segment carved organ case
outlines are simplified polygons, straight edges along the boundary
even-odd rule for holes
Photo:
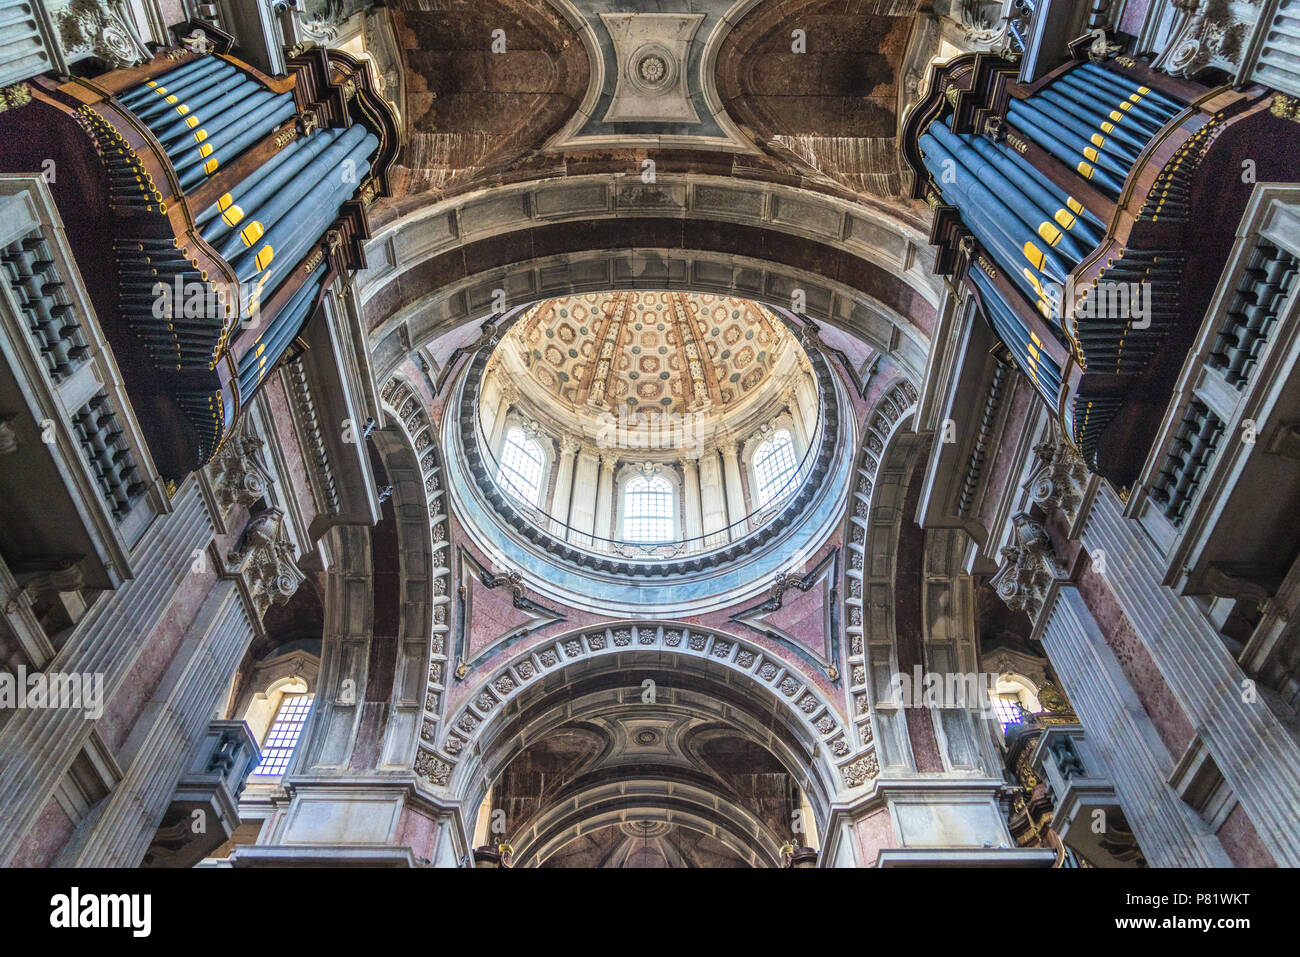
[[[48,178],[96,307],[162,476],[175,481],[213,458],[252,397],[293,344],[336,278],[347,269],[364,267],[362,244],[369,237],[365,207],[388,192],[387,174],[398,144],[393,114],[374,90],[367,64],[341,52],[312,48],[290,59],[286,77],[271,78],[228,54],[229,44],[219,37],[202,51],[170,48],[148,63],[91,78],[35,79],[33,104],[5,116],[6,162],[13,170],[53,169]]]
[[[1033,383],[1088,466],[1119,487],[1128,487],[1141,472],[1188,350],[1198,331],[1255,181],[1300,179],[1300,126],[1275,114],[1272,93],[1259,86],[1209,88],[1161,73],[1132,58],[1074,59],[1031,84],[1018,83],[1018,65],[990,54],[968,54],[935,68],[929,92],[904,121],[903,150],[914,173],[914,197],[926,199],[936,212],[931,241],[938,246],[937,267],[971,294],[1015,364]]]

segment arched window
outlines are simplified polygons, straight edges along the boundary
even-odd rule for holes
[[[496,478],[498,484],[509,491],[522,502],[537,507],[544,459],[544,454],[538,442],[528,436],[523,429],[515,427],[506,433]]]
[[[794,490],[792,480],[797,468],[791,435],[787,429],[781,429],[760,445],[753,456],[753,467],[758,489],[758,507],[763,507]]]
[[[671,541],[673,534],[673,488],[665,478],[637,476],[628,482],[625,490],[624,509],[624,540],[629,542],[654,543]]]
[[[280,776],[286,771],[294,749],[311,708],[314,695],[305,693],[283,694],[278,710],[262,745],[261,761],[252,773],[267,776]]]
[[[1002,673],[989,693],[994,714],[1005,733],[1010,728],[1024,723],[1026,716],[1038,713],[1041,709],[1033,684],[1030,680],[1022,676],[1009,673]]]

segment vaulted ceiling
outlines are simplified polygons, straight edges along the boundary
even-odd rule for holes
[[[918,0],[761,0],[737,14],[735,0],[660,0],[652,11],[611,0],[394,0],[389,4],[406,74],[407,140],[392,179],[396,198],[386,202],[380,221],[429,202],[477,188],[526,179],[612,171],[641,172],[643,158],[654,158],[660,172],[699,172],[788,183],[853,199],[901,203],[905,186],[896,141],[902,75],[910,62],[908,45],[917,21]]]

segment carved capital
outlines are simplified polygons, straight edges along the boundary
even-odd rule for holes
[[[1054,436],[1047,441],[1034,447],[1040,464],[1030,478],[1027,487],[1032,500],[1046,511],[1061,510],[1069,521],[1073,521],[1076,516],[1088,483],[1088,470],[1082,459],[1062,436]]]
[[[249,519],[236,549],[228,554],[227,559],[231,568],[245,579],[256,616],[260,620],[271,604],[284,605],[291,599],[306,576],[296,565],[294,546],[288,539],[284,525],[284,514],[279,508],[270,508]]]
[[[1025,612],[1032,620],[1040,612],[1048,590],[1054,580],[1065,574],[1065,563],[1056,552],[1044,527],[1022,511],[1012,518],[1015,530],[1014,543],[1001,549],[1002,565],[990,583],[1009,608]]]
[[[226,510],[236,504],[251,506],[264,497],[273,480],[261,457],[262,439],[245,426],[226,443],[216,460],[210,467],[214,492],[221,507]]]

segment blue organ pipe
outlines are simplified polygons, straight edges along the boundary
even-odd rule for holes
[[[1118,90],[1127,90],[1126,95],[1137,93],[1147,100],[1162,107],[1171,117],[1184,109],[1185,105],[1164,94],[1113,72],[1091,62],[1085,62],[1079,65],[1083,72]],[[1142,93],[1144,89],[1148,92]]]
[[[158,87],[166,90],[166,95],[158,94],[157,98],[146,101],[135,110],[140,118],[148,122],[176,110],[182,114],[186,111],[178,109],[183,106],[188,107],[189,101],[205,94],[226,81],[251,79],[229,64],[225,64],[225,69],[214,70],[201,76],[189,79],[174,87]]]
[[[1034,97],[1030,106],[1078,139],[1085,157],[1089,157],[1088,149],[1097,156],[1092,162],[1106,165],[1117,175],[1127,176],[1137,158],[1137,153],[1122,144],[1106,141],[1104,137],[1089,132],[1088,121],[1041,97]]]
[[[270,93],[249,79],[232,77],[209,89],[208,93],[187,102],[189,110],[185,115],[164,122],[165,117],[155,121],[151,127],[160,141],[165,144],[179,135],[190,134],[198,128],[204,128],[210,133],[215,132],[214,123],[226,124],[237,117],[227,110],[223,102],[215,102],[224,97],[232,104],[251,99],[252,94],[259,92]]]
[[[248,258],[254,271],[248,278],[247,283],[253,287],[246,301],[245,310],[249,310],[265,296],[273,295],[275,291],[319,239],[336,216],[342,203],[350,194],[350,189],[340,188],[324,202],[310,209],[311,214],[300,229],[283,228],[280,233],[281,237],[288,237],[281,248],[270,247],[274,250],[274,256],[270,263],[263,261],[261,276],[255,272],[258,264],[256,254]],[[265,245],[259,244],[255,249],[260,253]],[[242,275],[241,266],[236,266],[237,274]],[[296,218],[291,214],[288,225]]]
[[[340,135],[325,152],[313,159],[303,174],[295,177],[261,206],[243,209],[243,227],[228,237],[216,250],[224,258],[230,261],[235,253],[256,243],[260,236],[273,230],[283,216],[299,202],[317,182],[327,177],[337,176],[341,179],[350,154],[356,151],[368,134],[364,126],[356,124]],[[357,182],[356,171],[366,156],[360,155],[352,158],[354,186]]]
[[[1096,84],[1092,84],[1089,92],[1095,101],[1109,112],[1136,117],[1152,136],[1174,115],[1158,105],[1148,102],[1138,93],[1125,94],[1119,91]],[[1087,85],[1093,82],[1093,78],[1080,76],[1077,83]]]
[[[297,333],[303,313],[321,287],[320,280],[316,279],[304,283],[293,295],[267,327],[263,329],[240,360],[238,374],[241,390],[247,380],[260,378],[259,371],[274,362],[280,352]],[[260,362],[264,357],[267,363]]]
[[[1128,170],[1123,163],[1097,150],[1088,139],[1066,124],[1071,120],[1054,116],[1050,105],[1012,99],[1007,117],[1018,125],[1024,122],[1051,138],[1058,144],[1078,155],[1082,159],[1117,178],[1118,183],[1121,187]]]
[[[981,269],[977,267],[970,271],[971,278],[980,291],[990,319],[1000,339],[1013,351],[1023,368],[1030,372],[1037,388],[1051,405],[1055,405],[1061,384],[1061,371],[1054,361],[1041,349],[1033,345],[1032,335],[1015,312],[1003,299],[1001,295]]]
[[[1117,92],[1093,83],[1086,77],[1071,73],[1063,76],[1054,82],[1052,86],[1070,90],[1094,103],[1112,119],[1117,115],[1121,117],[1125,123],[1145,128],[1134,132],[1148,137],[1157,132],[1164,122],[1159,115],[1145,111],[1135,111],[1133,101]]]
[[[1014,212],[981,182],[966,157],[979,157],[940,123],[931,124],[927,134],[942,153],[941,158],[952,160],[956,167],[964,167],[964,175],[956,175],[954,184],[963,193],[969,204],[963,211],[963,220],[969,224],[973,217],[983,217],[994,230],[1002,234],[1011,247],[1022,250],[1022,256],[1002,265],[1008,269],[1021,268],[1027,262],[1053,282],[1064,284],[1071,267],[1033,228],[1026,226]],[[1025,248],[1031,242],[1042,258],[1042,262],[1034,262]],[[941,176],[935,181],[943,183]]]
[[[1037,172],[1030,167],[1014,152],[983,137],[971,136],[971,146],[982,156],[994,165],[1044,212],[1051,212],[1051,218],[1080,239],[1087,247],[1094,248],[1100,243],[1105,229],[1078,200],[1069,196],[1049,181],[1039,181]],[[1071,223],[1065,218],[1072,214],[1076,219]]]
[[[191,166],[183,173],[178,172],[182,189],[187,192],[218,169],[220,165],[226,163],[279,126],[283,122],[295,114],[295,109],[291,95],[285,92],[284,100],[277,105],[274,101],[267,107],[274,107],[272,112],[258,111],[259,115],[254,119],[242,121],[239,125],[244,130],[215,151],[202,165]]]
[[[997,198],[1029,229],[1042,241],[1060,254],[1067,269],[1072,269],[1089,251],[1056,222],[1056,214],[1061,211],[1057,208],[1044,209],[1027,196],[993,164],[989,163],[982,154],[971,147],[971,135],[956,135],[941,126],[937,133],[946,134],[938,137],[959,159],[967,169],[988,186]],[[1076,218],[1066,209],[1065,214],[1071,222]]]
[[[1129,133],[1119,131],[1114,124],[1091,108],[1075,103],[1057,92],[1049,89],[1041,92],[1035,97],[1036,104],[1045,109],[1049,107],[1057,117],[1084,132],[1089,131],[1088,139],[1097,149],[1114,156],[1130,167],[1135,163],[1144,145]]]
[[[246,216],[246,210],[255,209],[301,170],[310,159],[335,140],[335,130],[326,130],[304,139],[298,138],[274,156],[260,169],[196,217],[196,224],[204,227],[203,238],[210,243],[215,243]]]
[[[1094,100],[1087,100],[1074,89],[1063,84],[1055,84],[1036,95],[1081,118],[1109,140],[1114,140],[1134,151],[1134,156],[1138,155],[1150,139],[1144,132],[1121,128],[1120,122],[1111,119],[1108,111]]]
[[[156,97],[160,98],[170,93],[172,88],[181,86],[205,74],[219,70],[221,66],[229,66],[227,62],[215,57],[207,57],[191,62],[143,83],[121,94],[117,99],[129,108],[148,102]],[[160,88],[167,92],[159,93]]]
[[[1096,183],[1115,196],[1123,189],[1123,177],[1117,177],[1097,164],[1089,162],[1080,149],[1072,149],[1052,132],[1050,127],[1060,127],[1056,124],[1042,124],[1038,121],[1041,114],[1020,109],[1021,101],[1012,100],[1008,112],[1008,118],[1041,146],[1077,171],[1085,178]]]
[[[284,307],[241,360],[238,372],[238,380],[241,396],[247,397],[251,389],[260,382],[265,370],[273,366],[280,353],[297,334],[322,284],[320,276],[314,280],[306,282],[290,299]]]
[[[263,86],[233,69],[230,73],[215,74],[201,79],[192,86],[185,87],[174,103],[156,103],[140,109],[137,116],[152,127],[163,129],[169,126],[176,117],[185,118],[198,111],[210,108],[220,98],[242,89],[244,95],[260,90],[267,92]]]
[[[281,98],[267,94],[253,96],[228,108],[228,112],[236,116],[235,122],[217,134],[198,144],[193,144],[172,162],[179,175],[187,169],[197,163],[202,165],[208,157],[250,128],[264,121],[265,117],[275,112],[285,102]]]
[[[214,112],[205,109],[202,115],[190,114],[199,118],[189,136],[173,137],[164,147],[170,157],[175,156],[174,164],[179,172],[187,163],[185,158],[193,151],[211,153],[201,149],[204,144],[212,145],[222,142],[221,134],[235,128],[243,120],[275,100],[272,94],[264,90],[250,92],[240,89],[227,94],[230,102],[220,107],[213,105]]]
[[[1061,375],[1054,362],[1033,343],[1033,338],[1018,316],[1002,299],[998,292],[978,268],[972,271],[972,279],[981,292],[990,321],[999,337],[1013,352],[1024,369],[1028,372],[1049,400],[1054,402],[1060,387]]]
[[[336,217],[340,206],[355,190],[355,183],[344,182],[341,176],[313,175],[309,172],[307,176],[312,185],[311,190],[271,227],[267,229],[259,240],[229,261],[241,282],[249,281],[260,272],[278,273],[296,264],[293,253],[314,243],[331,220]],[[361,182],[370,168],[365,158],[377,148],[378,140],[373,134],[367,134],[347,157],[357,163],[356,182]],[[272,251],[270,260],[263,258],[268,247]],[[276,264],[270,271],[266,268],[272,263]],[[316,220],[324,220],[316,226]]]
[[[965,196],[944,197],[953,205],[966,208],[962,220],[979,241],[1007,271],[1012,282],[1031,303],[1044,303],[1039,288],[1043,280],[1028,264],[1020,250],[991,228],[986,216],[977,210],[972,214],[969,203]],[[937,148],[937,144],[926,145],[922,136],[922,150]],[[931,175],[936,175],[931,167]]]

